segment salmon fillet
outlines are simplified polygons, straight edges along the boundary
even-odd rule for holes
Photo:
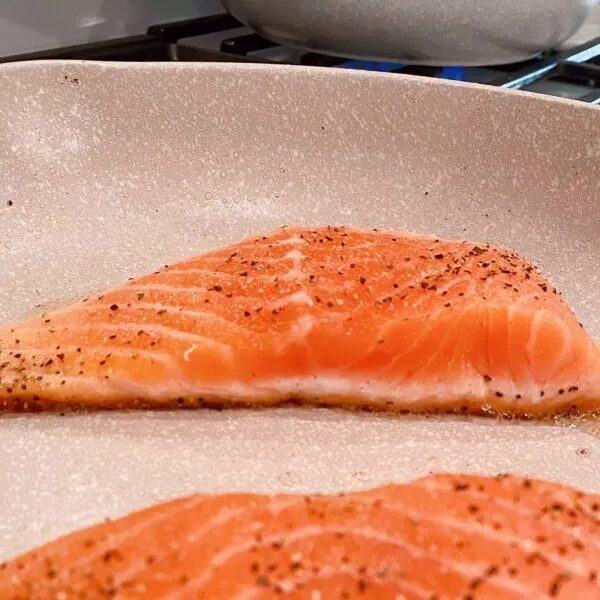
[[[600,350],[553,287],[530,263],[511,251],[487,245],[406,234],[335,227],[283,228],[159,270],[71,307],[32,318],[0,330],[0,409],[33,410],[74,408],[190,407],[219,404],[271,405],[291,400],[331,405],[382,408],[390,410],[488,412],[534,415],[597,409],[600,403]]]
[[[557,598],[588,600],[600,599],[600,496],[589,495],[557,484],[511,476],[487,477],[439,474],[404,485],[393,485],[365,492],[334,496],[269,496],[250,495],[194,496],[169,502],[67,536],[0,566],[0,599],[63,600],[113,598],[209,599],[294,598],[313,600],[338,598],[503,600]]]

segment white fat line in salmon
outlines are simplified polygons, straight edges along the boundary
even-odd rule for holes
[[[188,594],[195,591],[199,591],[210,582],[217,570],[239,555],[247,552],[252,548],[260,548],[269,546],[283,541],[287,545],[328,534],[342,534],[349,537],[363,538],[367,541],[387,544],[406,551],[413,557],[432,560],[449,570],[457,573],[468,579],[481,576],[481,568],[473,562],[468,563],[442,557],[438,554],[426,551],[409,543],[401,537],[386,534],[369,527],[360,527],[354,528],[322,526],[308,526],[289,532],[280,532],[265,536],[258,543],[253,537],[216,554],[211,558],[205,566],[205,571],[198,577],[187,582],[178,589],[164,596],[162,600],[178,600],[184,591]],[[541,600],[547,596],[534,589],[504,576],[498,576],[495,580],[504,588],[512,590],[522,594],[527,599],[539,598]]]
[[[206,522],[201,526],[186,533],[186,538],[195,545],[199,542],[207,538],[212,533],[214,529],[221,525],[226,525],[239,518],[243,521],[246,515],[256,509],[256,506],[249,504],[242,507],[233,509],[225,508],[215,516]],[[294,497],[284,499],[274,503],[265,504],[264,508],[269,513],[271,517],[275,517],[282,511],[288,508],[304,504],[304,499],[301,497]],[[147,567],[145,560],[140,560],[133,564],[126,570],[119,573],[115,578],[115,583],[122,583],[136,576]],[[162,559],[168,556],[168,550],[154,555],[154,562],[158,562]],[[180,554],[180,560],[185,559],[185,554]]]

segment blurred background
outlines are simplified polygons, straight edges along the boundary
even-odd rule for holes
[[[600,0],[461,0],[302,0],[136,0],[3,0],[0,4],[0,61],[64,58],[98,60],[154,61],[159,60],[264,62],[383,71],[466,81],[521,89],[600,104]]]

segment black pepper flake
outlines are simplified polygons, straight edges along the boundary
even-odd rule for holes
[[[442,260],[444,258],[444,254],[442,253],[438,253],[434,255],[434,258],[438,260]]]
[[[218,285],[214,285],[212,289],[217,292],[219,292],[223,289],[222,288],[221,286],[217,284]]]
[[[361,284],[365,284],[366,282],[366,278],[363,276],[362,275],[359,279],[359,280]]]
[[[13,206],[13,202],[12,200],[8,200],[7,203],[7,205],[10,206],[8,207]]]
[[[480,577],[476,577],[469,583],[469,587],[471,590],[475,590],[479,587],[484,583],[484,580]]]
[[[158,315],[161,315],[167,312],[167,309],[159,309],[157,312]]]
[[[499,570],[498,566],[494,565],[491,565],[486,571],[485,575],[487,576],[485,577],[492,577],[496,575],[499,571]]]
[[[574,392],[578,391],[578,387],[576,386],[572,386],[568,388],[568,392]]]
[[[498,391],[495,392],[496,397],[500,398],[503,397],[503,393]]]
[[[105,562],[109,562],[114,559],[122,559],[122,556],[118,549],[112,549],[114,550],[109,550],[104,553],[102,557],[103,561]]]
[[[244,271],[239,274],[242,277],[246,277],[248,276],[248,272],[246,271]]]
[[[118,310],[119,306],[117,304],[114,304],[110,305],[110,310],[114,311],[117,310]]]
[[[457,491],[465,491],[469,489],[469,484],[463,483],[456,483],[454,486],[454,490]]]
[[[64,360],[65,355],[64,353],[60,353],[56,355],[57,358],[62,361]]]
[[[256,584],[263,587],[268,587],[270,584],[270,579],[265,575],[259,575],[256,580]]]
[[[244,312],[244,316],[248,317],[252,314],[249,311],[245,310]]]
[[[549,587],[548,594],[551,597],[556,597],[560,594],[560,589],[564,582],[571,578],[567,573],[560,573],[551,583]]]
[[[138,300],[142,300],[144,298],[145,294],[142,292],[141,292],[137,294],[137,298]]]

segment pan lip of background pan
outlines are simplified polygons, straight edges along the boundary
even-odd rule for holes
[[[406,85],[416,84],[438,90],[461,89],[475,91],[483,95],[510,98],[519,97],[543,104],[561,104],[582,111],[586,111],[600,119],[600,105],[593,105],[574,99],[540,94],[517,89],[492,86],[478,83],[441,79],[397,73],[392,74],[374,71],[362,71],[331,67],[326,68],[313,66],[280,64],[274,65],[260,63],[194,62],[127,62],[84,60],[50,59],[0,63],[0,75],[6,75],[15,72],[37,71],[41,67],[45,68],[74,67],[100,71],[157,71],[223,72],[255,73],[288,76],[301,75],[329,79],[333,78],[351,81],[386,81],[385,85],[402,87]]]

